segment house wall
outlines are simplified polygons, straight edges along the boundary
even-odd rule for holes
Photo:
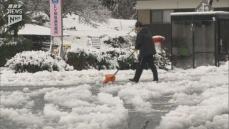
[[[165,37],[166,37],[166,42],[164,45],[168,48],[170,48],[171,44],[171,24],[170,13],[173,12],[186,12],[195,11],[196,7],[200,4],[201,0],[137,0],[137,2],[136,7],[138,20],[149,27],[154,35],[161,35]],[[214,10],[221,11],[229,11],[229,0],[219,0],[219,2],[215,1],[213,2],[213,6]],[[158,20],[158,15],[154,13],[162,11],[162,20]]]
[[[138,0],[136,6],[136,8],[137,10],[142,9],[181,9],[196,8],[199,4],[202,1],[200,0]],[[219,0],[219,2],[215,1],[213,3],[213,8],[229,8],[229,0]]]
[[[144,24],[150,24],[150,10],[139,10],[137,11],[138,19],[138,20],[142,22]]]

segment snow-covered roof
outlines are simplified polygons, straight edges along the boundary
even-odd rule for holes
[[[19,30],[18,34],[21,35],[50,35],[50,28],[46,27],[33,24],[25,24],[25,26],[21,29]]]
[[[224,14],[229,15],[229,12],[223,11],[207,11],[205,12],[181,12],[171,13],[171,16],[176,16],[191,15],[211,15],[222,14],[226,15]]]
[[[25,24],[25,26],[21,29],[19,30],[18,34],[21,35],[37,35],[50,36],[50,28],[48,27],[38,25],[34,24]],[[69,34],[64,32],[64,35],[69,35]]]

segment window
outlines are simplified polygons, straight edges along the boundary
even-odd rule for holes
[[[163,11],[159,10],[153,10],[152,13],[152,22],[155,23],[162,23],[163,21]]]
[[[151,19],[152,23],[170,23],[171,22],[171,18],[170,13],[174,12],[172,11],[174,10],[151,10]]]

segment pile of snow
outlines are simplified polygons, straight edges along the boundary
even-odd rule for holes
[[[13,123],[17,124],[18,127],[19,125],[25,128],[27,127],[35,129],[38,129],[43,127],[43,122],[44,124],[43,118],[42,120],[40,116],[38,116],[34,115],[31,111],[31,109],[22,108],[22,109],[5,108],[1,108],[1,120],[8,120],[12,121],[9,123],[5,123],[4,126],[2,122],[1,125],[1,127],[4,127],[5,124],[9,124],[8,126],[12,126],[11,124]],[[10,128],[15,128],[15,126],[14,124],[13,127]],[[6,126],[5,128],[7,128]]]
[[[122,127],[123,128],[127,127],[127,121],[128,114],[127,110],[123,106],[123,102],[120,98],[111,96],[113,95],[104,93],[100,93],[96,96],[91,94],[91,87],[87,85],[83,85],[76,88],[63,89],[57,90],[50,92],[45,95],[45,99],[49,104],[45,105],[44,110],[44,115],[50,119],[58,119],[60,124],[66,125],[65,129],[71,127],[82,129],[107,129],[118,128]],[[60,107],[70,108],[73,109],[69,112],[65,112],[61,111]]]
[[[158,128],[156,129],[175,129],[173,128],[180,129],[188,128],[193,129],[206,129],[210,128],[219,129],[227,129],[229,124],[225,121],[228,121],[228,85],[224,85],[222,86],[208,89],[201,94],[197,96],[195,92],[193,95],[181,95],[179,98],[176,94],[176,99],[178,99],[180,103],[184,103],[179,106],[173,111],[170,112],[163,117],[161,122]],[[187,105],[186,101],[188,101],[189,102]],[[190,101],[193,101],[191,105]],[[186,97],[189,96],[191,97]]]
[[[5,101],[11,99],[11,103],[15,103],[12,106],[5,102],[1,104],[1,115],[2,121],[10,121],[12,127],[16,127],[15,125],[19,125],[17,127],[21,127],[31,129],[68,129],[72,128],[77,129],[114,129],[118,128],[122,129],[127,127],[128,110],[124,108],[122,100],[118,97],[113,97],[112,95],[105,93],[100,93],[97,95],[93,95],[92,92],[91,86],[87,85],[82,85],[74,88],[62,89],[52,88],[35,91],[29,91],[25,93],[17,91],[13,91],[12,94],[3,92],[4,96],[3,100]],[[40,96],[44,102],[40,101],[38,102],[43,104],[34,105],[28,108],[24,104],[22,107],[18,108],[17,102],[23,102],[28,103],[32,100],[29,100],[36,97],[38,100]],[[14,99],[14,95],[18,94],[20,98],[24,97],[24,99]],[[0,125],[3,127],[7,125],[10,127],[7,122]],[[39,110],[34,113],[34,108]]]
[[[30,72],[34,72],[46,70],[51,71],[68,71],[73,70],[73,67],[66,64],[64,60],[63,60],[59,57],[52,56],[50,53],[42,51],[25,51],[15,55],[14,57],[7,61],[8,62],[4,65],[7,67],[8,67],[16,72],[26,72],[24,71]]]
[[[14,93],[6,92],[2,92],[1,90],[0,94],[1,92],[1,106],[8,107],[24,107],[22,106],[30,107],[34,104],[33,101],[31,101],[29,97],[22,92],[18,91],[12,92]]]
[[[137,86],[135,87],[127,87],[123,89],[122,89],[118,92],[118,96],[125,101],[125,103],[133,105],[135,110],[143,112],[151,112],[153,110],[150,102],[148,101],[152,98],[158,98],[160,97],[160,93],[158,93],[152,90],[152,92],[150,89],[142,88],[141,86]]]

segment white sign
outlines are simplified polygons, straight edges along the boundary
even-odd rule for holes
[[[8,26],[12,25],[21,21],[22,21],[22,15],[23,11],[21,7],[23,6],[20,4],[9,4],[8,9],[7,8],[8,14],[7,12],[8,16]]]

